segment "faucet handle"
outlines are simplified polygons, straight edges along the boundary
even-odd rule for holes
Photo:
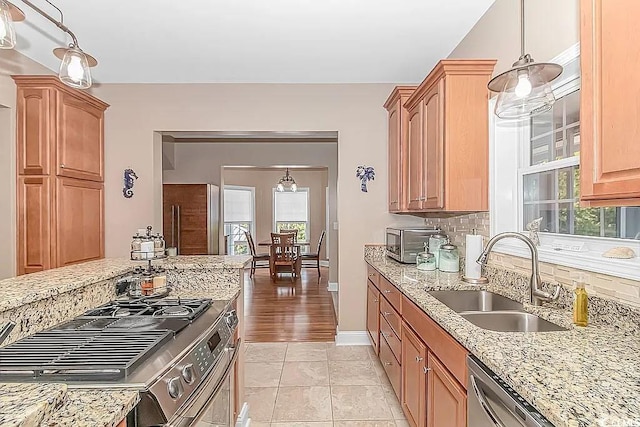
[[[545,302],[549,302],[557,300],[559,297],[561,289],[561,285],[557,284],[555,288],[553,294],[546,292],[536,288],[534,291],[534,295],[539,299]]]

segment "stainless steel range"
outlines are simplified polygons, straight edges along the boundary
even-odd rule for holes
[[[104,388],[122,387],[139,389],[142,400],[130,418],[138,426],[235,426],[234,409],[233,370],[239,347],[236,332],[238,321],[234,307],[227,302],[202,299],[176,299],[166,298],[158,300],[141,298],[135,300],[115,301],[93,310],[62,324],[18,341],[0,349],[0,382],[17,381],[64,381],[71,387]]]

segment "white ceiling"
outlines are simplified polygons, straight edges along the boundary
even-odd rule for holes
[[[77,36],[83,49],[97,58],[100,64],[94,70],[94,80],[104,83],[184,83],[217,82],[296,83],[419,82],[439,59],[446,57],[489,7],[494,0],[164,0],[56,0],[55,4],[64,11],[66,23]],[[57,69],[59,63],[50,50],[66,42],[63,33],[20,1],[12,0],[26,12],[27,20],[16,24],[19,51],[52,69]],[[31,0],[45,10],[55,12],[44,0]]]

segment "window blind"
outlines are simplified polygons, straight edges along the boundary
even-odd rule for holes
[[[275,222],[306,222],[308,219],[308,191],[286,192],[279,192],[275,191]]]
[[[248,189],[230,189],[224,188],[224,222],[251,222],[253,219],[252,208],[253,204],[252,197],[252,191]]]

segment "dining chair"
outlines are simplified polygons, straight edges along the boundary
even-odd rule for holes
[[[248,244],[252,258],[250,277],[254,277],[256,268],[269,268],[269,261],[270,257],[269,253],[257,253],[255,243],[251,234],[249,231],[244,231]]]
[[[300,260],[298,247],[295,243],[293,234],[289,233],[271,233],[270,258],[270,271],[272,282],[276,283],[278,272],[283,271],[291,271],[291,281],[294,282],[297,278],[297,274],[301,265]]]
[[[298,239],[298,234],[299,230],[297,229],[280,229],[279,233],[282,234],[293,234],[294,236],[294,242],[297,243]]]
[[[327,231],[323,230],[319,239],[317,247],[317,251],[315,253],[301,254],[302,267],[317,268],[318,274],[318,280],[319,282],[321,277],[320,262],[320,255],[323,242],[325,237],[326,232]],[[307,262],[305,265],[305,260]]]

